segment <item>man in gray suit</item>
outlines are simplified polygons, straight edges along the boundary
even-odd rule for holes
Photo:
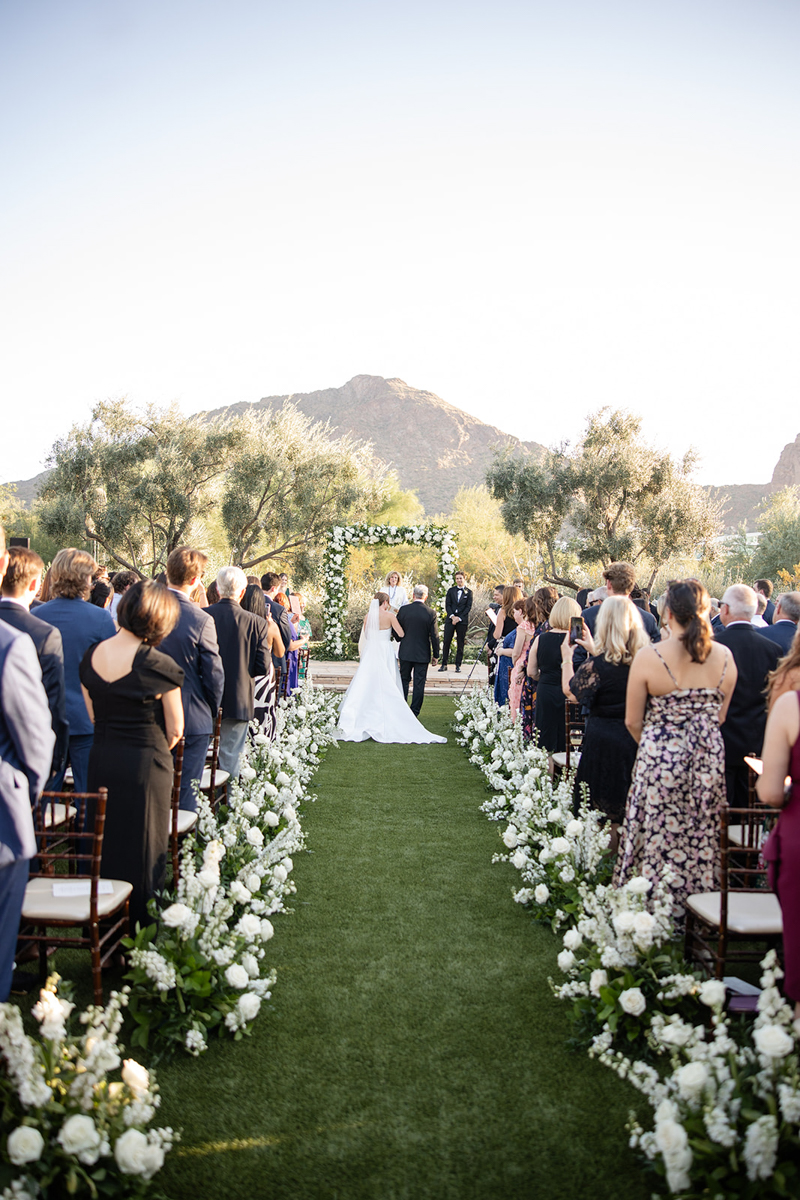
[[[7,1000],[10,989],[16,943],[30,860],[36,853],[31,805],[37,800],[50,769],[55,741],[48,704],[34,644],[29,635],[0,622],[0,1002]],[[0,526],[0,581],[8,564],[4,531]]]

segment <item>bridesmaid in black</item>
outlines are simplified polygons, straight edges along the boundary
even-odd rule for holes
[[[147,901],[164,885],[169,835],[173,762],[170,750],[182,736],[184,721],[180,690],[185,673],[171,658],[154,649],[177,623],[180,609],[176,597],[156,580],[145,580],[128,588],[117,609],[118,634],[88,650],[81,663],[80,676],[87,707],[94,721],[94,739],[89,762],[88,789],[109,788],[101,871],[106,878],[126,880],[134,886],[130,903],[131,927],[148,922]]]
[[[549,618],[550,629],[534,640],[528,659],[527,674],[538,682],[537,686],[534,730],[540,746],[552,754],[565,749],[565,699],[562,691],[561,644],[567,634],[571,617],[581,616],[577,603],[571,598],[561,597],[552,608]]]

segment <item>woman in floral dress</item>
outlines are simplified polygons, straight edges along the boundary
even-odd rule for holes
[[[715,890],[717,881],[720,806],[726,802],[724,750],[720,731],[738,675],[730,651],[713,641],[708,616],[710,599],[704,587],[692,579],[670,584],[666,609],[669,637],[659,646],[644,647],[634,658],[628,681],[625,724],[639,746],[620,839],[620,851],[614,874],[615,887],[640,874],[657,881],[669,867],[673,874],[671,886],[676,924],[683,925],[685,897],[696,892]]]

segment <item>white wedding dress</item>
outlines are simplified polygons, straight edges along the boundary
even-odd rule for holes
[[[341,741],[360,741],[371,739],[383,743],[446,743],[447,739],[428,732],[414,715],[404,699],[398,664],[391,641],[391,629],[381,630],[379,624],[379,608],[377,600],[372,600],[367,618],[361,660],[341,704],[336,736]]]

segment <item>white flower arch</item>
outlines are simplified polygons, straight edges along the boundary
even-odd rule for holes
[[[457,566],[457,545],[454,532],[446,527],[430,525],[401,526],[358,524],[332,528],[324,555],[323,570],[325,625],[325,655],[332,660],[344,658],[347,641],[343,620],[347,599],[346,574],[347,558],[351,548],[360,545],[379,545],[390,546],[406,544],[436,548],[439,554],[437,589],[440,598],[436,604],[436,612],[441,623],[445,620],[444,597],[446,591],[453,581],[453,574]]]

